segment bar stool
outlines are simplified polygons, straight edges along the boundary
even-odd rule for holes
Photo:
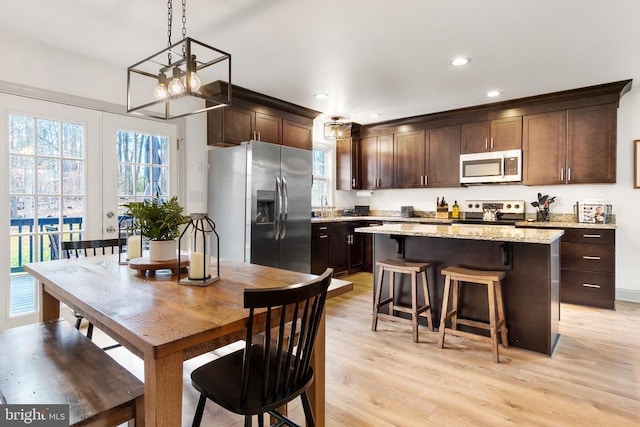
[[[499,331],[504,349],[508,347],[508,342],[506,322],[501,287],[501,281],[505,276],[505,271],[488,271],[476,270],[458,267],[447,267],[441,270],[441,274],[445,276],[445,281],[439,335],[438,347],[443,348],[446,333],[481,341],[490,341],[492,346],[493,361],[499,364],[498,353],[498,342],[497,335]],[[458,314],[459,282],[475,283],[487,286],[489,319],[489,323],[460,318]],[[457,329],[457,325],[465,325],[490,331],[490,337],[463,331]],[[450,289],[453,281],[452,304],[452,309],[448,312]],[[451,327],[447,327],[446,322],[451,318]]]
[[[374,309],[372,326],[372,330],[376,332],[378,318],[383,318],[394,321],[402,321],[411,323],[413,328],[413,341],[418,343],[418,321],[419,315],[427,319],[428,330],[433,331],[432,316],[426,271],[431,267],[429,263],[420,263],[401,260],[385,260],[376,262],[376,266],[378,269],[378,277],[377,290],[375,294]],[[410,275],[411,279],[411,307],[398,305],[394,303],[395,281],[395,273],[406,274]],[[389,298],[381,302],[382,294],[382,286],[385,271],[391,273],[390,279]],[[424,297],[424,305],[418,308],[417,287],[417,278],[419,273],[421,277]],[[411,319],[393,316],[393,310],[411,314]],[[378,309],[390,303],[390,314],[380,313]]]

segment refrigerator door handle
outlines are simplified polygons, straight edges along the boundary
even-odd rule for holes
[[[284,239],[286,234],[287,229],[288,209],[288,189],[286,180],[284,176],[280,179],[282,180],[282,185],[283,193],[282,191],[283,207],[283,220],[281,230],[280,239]]]
[[[275,177],[276,185],[276,202],[277,208],[276,206],[277,213],[276,211],[275,232],[274,239],[279,241],[280,237],[282,224],[282,187],[280,177],[276,175]]]

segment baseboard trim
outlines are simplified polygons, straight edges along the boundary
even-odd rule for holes
[[[640,303],[640,290],[626,289],[616,288],[616,300],[619,300]]]

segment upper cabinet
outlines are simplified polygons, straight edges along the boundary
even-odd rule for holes
[[[616,82],[517,99],[365,125],[360,128],[362,156],[361,162],[362,188],[398,188],[459,187],[459,154],[523,149],[523,185],[540,185],[591,183],[616,183],[616,143],[617,109],[620,98],[631,89],[632,80]]]
[[[394,136],[391,134],[361,138],[360,142],[361,158],[361,176],[363,189],[382,189],[394,187],[393,178],[393,158]]]
[[[394,135],[394,187],[399,188],[434,187],[450,187],[459,186],[459,162],[461,126],[452,126],[402,133]]]
[[[257,140],[310,150],[312,149],[313,119],[321,113],[233,85],[232,90],[232,106],[207,111],[207,137],[209,145],[222,146],[236,145],[249,140]],[[223,82],[215,82],[202,89],[211,93],[226,96],[228,85]]]
[[[360,124],[353,123],[351,131],[351,136],[348,138],[336,139],[336,190],[346,190],[359,189],[362,187],[360,173],[360,147],[359,134]]]
[[[504,118],[472,123],[466,123],[462,125],[462,132],[461,153],[473,153],[491,151],[498,151],[516,149],[521,149],[522,145],[522,116]]]
[[[616,115],[617,103],[577,108],[547,113],[528,115],[524,117],[523,136],[524,162],[523,184],[528,185],[606,183],[616,183]]]

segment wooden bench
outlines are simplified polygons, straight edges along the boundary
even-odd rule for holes
[[[144,425],[144,384],[65,320],[58,321],[28,325],[0,331],[0,391],[8,404],[69,404],[69,420],[71,426],[115,426],[127,422],[131,425]]]

